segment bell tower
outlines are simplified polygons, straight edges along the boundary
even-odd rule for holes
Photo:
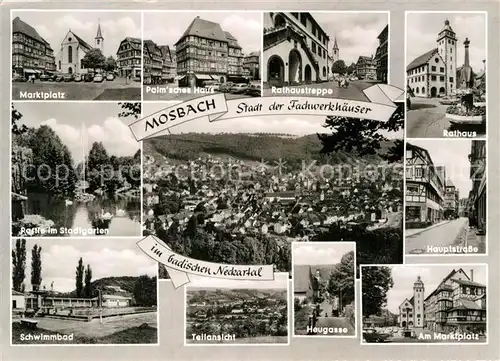
[[[339,49],[338,46],[336,37],[335,36],[334,44],[332,50],[332,55],[333,63],[334,63],[340,59]]]
[[[457,70],[457,39],[456,34],[451,27],[449,20],[446,20],[443,29],[439,33],[437,39],[437,45],[438,51],[445,64],[445,69],[446,94],[449,95],[456,90],[458,82],[456,78]]]
[[[94,43],[95,48],[100,49],[103,54],[104,37],[103,39],[103,37],[100,25],[100,19],[98,23],[97,33],[95,39],[95,45]]]
[[[415,281],[413,286],[414,296],[414,307],[413,322],[414,328],[416,332],[423,330],[424,326],[424,284],[422,281],[420,276],[418,276],[416,281]]]

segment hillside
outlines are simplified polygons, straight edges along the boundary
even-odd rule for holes
[[[382,159],[377,155],[365,156],[361,159],[354,154],[341,151],[334,154],[326,155],[321,154],[322,145],[316,134],[299,137],[295,137],[271,134],[229,134],[188,133],[184,134],[173,134],[144,141],[144,154],[159,159],[163,157],[185,161],[194,159],[207,154],[221,156],[228,156],[238,159],[250,161],[259,161],[263,159],[270,161],[282,159],[292,163],[299,163],[303,161],[320,160],[333,164],[344,163],[352,163],[356,160],[364,160],[369,163]],[[386,141],[381,144],[380,154],[385,154],[389,148],[394,145],[394,141]]]
[[[243,301],[253,299],[286,298],[286,289],[219,289],[213,288],[195,289],[187,289],[187,299],[188,303],[200,303],[204,302],[211,303],[218,300],[223,300],[231,302],[238,301]]]
[[[139,277],[125,276],[121,277],[108,277],[99,279],[92,282],[92,287],[94,290],[98,288],[104,290],[106,294],[111,295],[132,294],[133,292],[134,286]],[[76,290],[72,291],[63,295],[65,296],[72,297],[76,297]],[[121,289],[122,291],[118,290]]]

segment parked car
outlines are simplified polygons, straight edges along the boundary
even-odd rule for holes
[[[250,84],[248,88],[245,90],[244,94],[249,95],[253,97],[257,97],[261,96],[261,86],[256,84]]]
[[[236,84],[231,87],[230,92],[233,94],[243,94],[249,87],[249,85],[248,84],[240,83],[238,84]]]
[[[113,73],[108,73],[106,76],[106,80],[108,81],[112,81],[116,78],[115,77]]]
[[[48,81],[52,80],[51,76],[47,75],[48,74],[45,74],[41,75],[39,79],[41,80],[39,81]]]
[[[82,80],[85,82],[92,82],[94,78],[93,74],[87,73],[82,75]]]
[[[24,77],[19,75],[15,75],[14,77],[13,75],[12,82],[24,82],[28,81]]]
[[[56,76],[54,81],[58,82],[62,82],[65,81],[65,76],[63,74],[60,74],[56,75]]]
[[[222,92],[230,92],[231,88],[234,84],[231,82],[226,82],[228,83],[224,83],[219,86],[219,91]]]
[[[74,81],[77,82],[81,82],[83,80],[83,76],[80,74],[75,74],[74,77]]]
[[[205,84],[204,87],[206,89],[211,89],[215,92],[218,92],[220,88],[221,84],[219,83],[207,83],[209,84]]]
[[[99,74],[96,74],[93,79],[93,82],[99,82],[97,83],[103,82],[104,78],[103,75]]]
[[[363,335],[362,333],[363,340],[364,342],[371,343],[377,343],[386,342],[390,335],[384,333],[378,332],[374,329],[363,329]]]
[[[74,81],[74,74],[67,74],[63,76],[63,78],[64,82],[70,82]]]

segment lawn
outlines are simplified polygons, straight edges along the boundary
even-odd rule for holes
[[[195,341],[191,338],[187,338],[186,341],[187,344],[236,344],[234,345],[243,344],[288,344],[288,336],[259,336],[257,337],[252,337],[238,338],[234,341]]]
[[[15,344],[154,344],[158,342],[158,332],[157,328],[151,327],[146,324],[139,326],[130,328],[102,337],[96,337],[74,336],[73,340],[70,341],[66,340],[22,340],[22,336],[23,334],[25,339],[27,335],[35,338],[38,337],[54,335],[64,335],[61,333],[38,328],[34,330],[29,329],[16,322],[12,323],[12,343]]]

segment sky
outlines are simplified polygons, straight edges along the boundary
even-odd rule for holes
[[[331,55],[335,37],[337,38],[337,42],[339,49],[339,58],[345,62],[347,66],[357,62],[359,56],[368,56],[375,55],[379,43],[378,36],[388,23],[388,13],[350,13],[332,12],[316,13],[312,12],[311,14],[327,34],[330,38],[329,48],[328,50]]]
[[[157,275],[157,263],[144,253],[136,244],[139,239],[129,239],[103,238],[99,239],[79,238],[69,240],[65,238],[53,239],[42,238],[44,239],[28,238],[26,242],[26,256],[25,285],[27,290],[31,290],[30,282],[31,266],[31,251],[35,243],[42,247],[42,284],[49,290],[52,282],[54,283],[54,290],[60,292],[70,292],[75,290],[75,273],[79,258],[82,257],[84,265],[90,264],[94,280],[106,277],[133,276],[140,276],[146,274],[152,277]],[[15,250],[15,239],[11,245]]]
[[[87,155],[93,142],[102,142],[109,155],[122,156],[133,156],[140,147],[127,125],[134,119],[121,119],[117,116],[121,111],[120,106],[115,103],[88,103],[72,102],[68,103],[60,102],[56,103],[44,102],[21,103],[17,102],[14,107],[23,115],[20,123],[32,127],[38,127],[43,124],[51,127],[61,139],[64,144],[68,147],[75,162],[78,163],[83,160],[83,150]],[[87,143],[82,151],[82,134],[86,135]]]
[[[274,280],[270,281],[260,281],[238,280],[231,280],[219,278],[205,277],[193,275],[189,275],[191,282],[187,286],[188,288],[215,288],[238,289],[287,289],[289,276],[288,273],[274,273]]]
[[[228,31],[238,40],[238,44],[242,47],[242,51],[246,54],[255,51],[261,50],[262,46],[262,35],[263,29],[261,12],[225,12],[191,12],[187,13],[171,12],[145,12],[144,17],[144,39],[152,40],[159,45],[168,45],[172,47],[180,38],[196,16],[208,21],[219,23],[223,31]]]
[[[417,265],[405,265],[391,266],[392,270],[392,276],[394,283],[394,287],[387,292],[387,307],[392,313],[397,314],[399,306],[406,298],[410,299],[413,295],[413,284],[419,275],[424,285],[424,295],[426,298],[453,269],[458,270],[462,268],[466,274],[470,277],[470,271],[472,268],[474,275],[474,281],[482,284],[487,285],[487,275],[486,266],[471,265],[431,265],[427,266]]]
[[[211,123],[205,118],[197,119],[187,123],[184,123],[169,129],[171,133],[182,133],[195,132],[218,133],[222,132],[235,133],[283,133],[297,135],[301,136],[310,134],[323,133],[328,133],[329,129],[323,127],[326,117],[322,116],[257,116],[251,117],[228,119]],[[147,116],[161,110],[176,104],[178,102],[149,103],[143,102],[143,115]],[[402,138],[404,133],[400,132],[389,132],[383,133],[389,138]],[[169,134],[167,132],[162,132],[157,135]]]
[[[470,139],[436,140],[415,140],[411,139],[409,143],[423,148],[427,150],[435,166],[445,165],[446,171],[446,178],[451,179],[456,188],[460,191],[459,198],[467,198],[472,187],[472,182],[470,179],[470,163],[467,156],[470,154],[472,141]]]
[[[436,39],[438,34],[444,26],[445,19],[449,19],[451,28],[455,31],[458,40],[457,49],[457,68],[463,65],[464,61],[464,47],[463,43],[466,37],[470,40],[469,50],[470,64],[476,73],[484,69],[483,61],[486,57],[486,17],[484,14],[464,13],[409,13],[407,16],[407,57],[406,61],[408,65],[417,57],[432,49],[437,47]]]
[[[103,52],[106,57],[111,56],[115,58],[120,42],[127,37],[141,38],[141,16],[140,12],[98,11],[51,11],[47,12],[33,11],[22,11],[17,12],[13,12],[13,19],[17,16],[23,21],[35,28],[41,37],[45,39],[52,47],[56,56],[56,61],[60,51],[61,43],[70,29],[91,46],[94,46],[99,21],[104,40],[104,45]]]
[[[355,242],[307,242],[305,243],[293,243],[292,255],[293,257],[293,265],[319,265],[323,264],[328,265],[339,263],[343,255],[347,253],[355,250]]]

